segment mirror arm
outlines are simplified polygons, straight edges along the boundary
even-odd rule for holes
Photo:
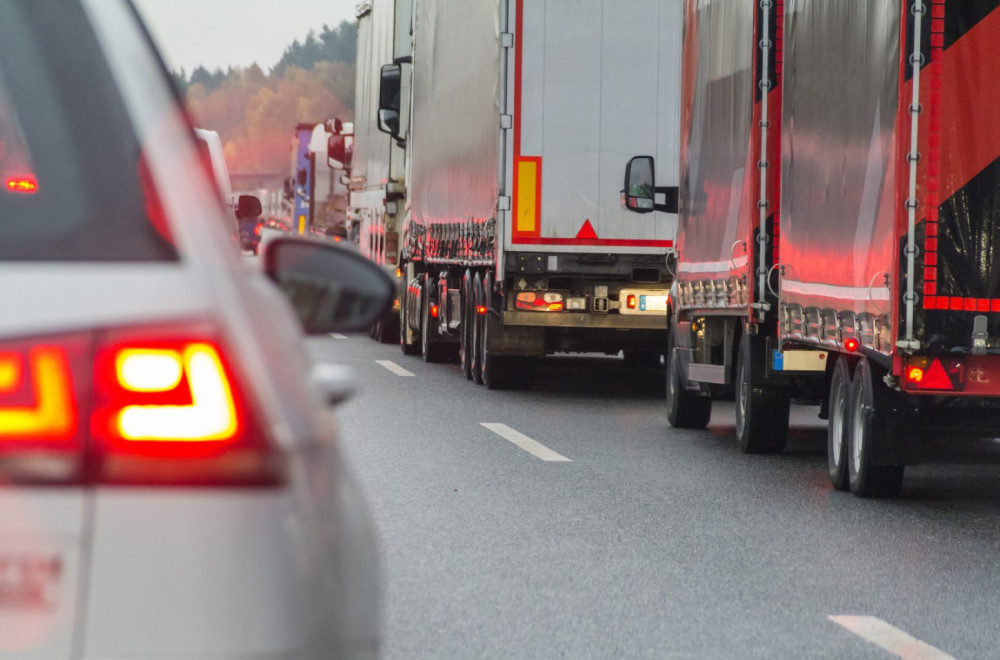
[[[679,207],[679,186],[656,186],[654,189],[654,194],[662,194],[666,197],[664,203],[654,203],[654,210],[669,213],[678,213]]]

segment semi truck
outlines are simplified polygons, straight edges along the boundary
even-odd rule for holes
[[[409,39],[409,50],[397,47],[380,72],[376,119],[405,157],[405,177],[401,182],[390,168],[385,199],[403,218],[383,234],[387,261],[400,268],[400,341],[403,352],[422,355],[429,362],[457,360],[465,376],[492,389],[518,386],[536,358],[560,352],[622,353],[632,363],[658,365],[665,345],[671,256],[676,225],[675,209],[680,98],[681,0],[593,0],[583,12],[579,3],[568,0],[419,0],[403,18],[397,13],[395,35]],[[620,166],[626,156],[647,145],[666,164],[658,203],[669,212],[647,217],[632,216],[619,208]]]
[[[690,0],[686,1],[677,277],[671,294],[666,410],[674,427],[695,428],[708,424],[713,399],[735,395],[735,432],[745,452],[781,452],[786,444],[790,401],[812,402],[828,421],[827,452],[831,485],[863,497],[898,496],[906,465],[919,462],[927,440],[964,435],[994,437],[1000,427],[1000,131],[993,116],[1000,80],[990,64],[1000,28],[998,2],[973,0]],[[636,184],[655,170],[655,160],[639,156],[626,167],[624,207],[636,212],[651,212],[654,201]]]
[[[410,21],[412,0],[367,0],[356,5],[357,31],[354,151],[349,182],[350,193],[349,212],[359,251],[398,280],[399,237],[405,215],[405,151],[401,143],[380,130],[378,123],[378,107],[380,92],[380,71],[382,66],[395,60],[406,61],[411,50]],[[370,335],[380,343],[396,343],[400,341],[400,309],[398,295],[392,306],[371,326]]]

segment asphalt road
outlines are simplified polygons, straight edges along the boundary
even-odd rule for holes
[[[528,390],[491,392],[464,379],[457,364],[429,364],[363,336],[313,338],[309,344],[317,360],[346,364],[355,370],[361,391],[336,411],[346,452],[367,494],[378,526],[383,563],[384,659],[401,658],[1000,658],[1000,445],[987,441],[937,448],[929,464],[908,468],[901,499],[890,501],[863,500],[831,489],[826,475],[825,426],[812,407],[793,407],[790,448],[781,456],[744,456],[732,437],[732,403],[716,403],[707,431],[671,429],[665,419],[662,370],[629,369],[612,358],[552,358],[545,362]]]

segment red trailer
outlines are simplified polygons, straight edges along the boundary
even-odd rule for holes
[[[668,418],[674,426],[697,427],[707,424],[713,398],[735,391],[737,436],[745,452],[780,452],[786,442],[789,400],[812,400],[828,420],[828,456],[832,484],[862,496],[893,496],[900,490],[905,465],[919,461],[921,442],[928,434],[1000,436],[1000,123],[991,116],[1000,101],[1000,59],[993,53],[1000,36],[1000,2],[993,0],[724,0],[708,3],[689,0],[686,13],[678,274],[671,300],[671,345],[668,363]]]

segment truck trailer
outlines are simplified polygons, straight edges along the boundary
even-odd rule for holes
[[[419,0],[412,5],[412,53],[382,67],[379,108],[381,127],[406,149],[406,178],[400,201],[406,207],[396,262],[403,272],[400,309],[402,349],[432,362],[458,359],[465,376],[492,389],[518,385],[533,359],[559,352],[623,353],[627,361],[658,366],[666,335],[666,312],[676,214],[637,217],[620,210],[620,163],[638,148],[648,148],[670,166],[661,171],[667,189],[676,187],[680,86],[681,0],[594,0],[585,7],[569,0]]]
[[[410,8],[413,0],[366,0],[356,6],[357,24],[356,77],[354,141],[349,183],[350,192],[349,211],[354,235],[361,253],[384,268],[393,278],[398,278],[399,236],[405,215],[405,152],[400,143],[379,129],[380,70],[382,66],[398,59],[406,60],[410,53]],[[370,328],[370,336],[382,343],[398,343],[400,339],[400,308],[398,296],[393,305]]]
[[[684,94],[677,280],[672,293],[667,408],[668,421],[678,427],[705,427],[714,398],[735,393],[735,433],[744,452],[779,452],[785,447],[790,400],[815,402],[828,422],[828,466],[833,487],[863,496],[896,496],[901,489],[905,465],[919,462],[926,440],[960,435],[995,437],[1000,424],[1000,129],[992,116],[1000,89],[993,50],[1000,33],[1000,9],[996,0],[688,0],[685,11]],[[654,165],[641,157],[626,169],[626,186]],[[647,211],[649,199],[630,187],[626,207]]]

